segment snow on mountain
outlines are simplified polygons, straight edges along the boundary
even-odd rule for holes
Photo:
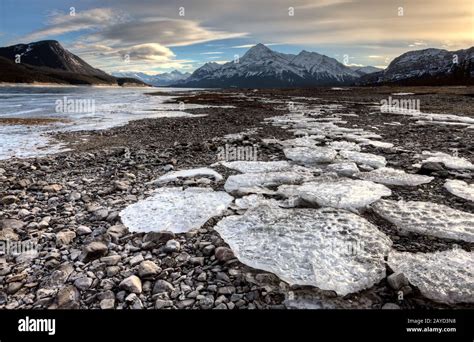
[[[453,51],[432,48],[407,52],[394,59],[385,70],[367,75],[361,78],[360,82],[363,84],[374,84],[391,83],[416,85],[419,84],[433,85],[440,84],[474,84],[474,46],[468,49]]]
[[[336,60],[320,54],[303,51],[298,55],[276,52],[262,44],[257,44],[246,52],[239,60],[226,63],[222,65],[214,63],[208,63],[198,69],[187,79],[179,83],[178,86],[201,87],[286,87],[332,85],[350,84],[360,75]]]
[[[372,73],[381,71],[384,69],[371,66],[362,66],[364,67],[356,66],[350,66],[351,69],[361,76]]]
[[[139,72],[115,72],[111,74],[118,77],[128,77],[137,79],[154,86],[167,86],[173,83],[186,79],[192,74],[188,73],[183,73],[177,70],[175,70],[168,73],[164,73],[153,75],[149,75],[145,73]]]

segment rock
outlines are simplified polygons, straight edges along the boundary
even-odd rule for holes
[[[130,259],[130,261],[129,262],[131,266],[134,266],[142,262],[144,259],[142,254],[138,254],[134,256]]]
[[[98,258],[106,255],[108,251],[108,250],[107,246],[103,243],[98,241],[96,241],[89,243],[84,249],[84,261],[87,262]]]
[[[115,307],[115,299],[113,298],[106,298],[102,300],[101,301],[99,305],[102,310],[107,310],[114,309]]]
[[[130,293],[125,299],[126,302],[129,303],[130,308],[133,309],[141,309],[143,308],[143,304],[140,299],[135,293]]]
[[[93,282],[93,281],[91,278],[87,277],[83,277],[76,279],[74,282],[74,286],[75,286],[80,290],[84,291],[88,289],[89,289]]]
[[[129,184],[125,182],[121,181],[117,181],[115,182],[114,183],[114,188],[119,191],[127,191],[129,188]]]
[[[202,274],[201,272],[197,278],[198,281],[206,281],[207,277],[207,276],[206,272],[202,272]]]
[[[431,174],[431,173],[445,170],[442,163],[436,162],[425,162],[427,163],[423,163],[421,167],[417,172],[418,174],[427,175]]]
[[[16,230],[20,230],[26,225],[25,222],[15,219],[2,219],[4,220],[0,220],[0,229],[8,228],[11,229]]]
[[[10,195],[3,197],[1,200],[2,204],[6,205],[10,205],[19,201],[20,200],[16,197],[17,196]]]
[[[59,184],[53,184],[43,187],[43,191],[48,192],[52,192],[56,193],[62,190],[62,186]]]
[[[155,309],[162,309],[166,307],[171,307],[173,304],[174,303],[170,300],[157,299],[155,303]]]
[[[131,276],[123,280],[119,285],[120,288],[133,293],[140,294],[142,291],[142,284],[140,278],[134,275]]]
[[[107,266],[111,266],[115,265],[121,260],[121,256],[119,255],[108,255],[110,256],[103,257],[99,260],[102,262],[104,262]]]
[[[165,249],[164,247],[165,252],[170,253],[177,252],[180,250],[181,246],[179,242],[175,240],[169,240],[166,242]]]
[[[385,303],[382,307],[383,310],[396,310],[401,309],[400,306],[394,303]]]
[[[78,309],[79,307],[79,303],[80,295],[78,291],[75,287],[71,285],[66,285],[68,286],[62,287],[60,288],[56,297],[57,307],[59,309]]]
[[[408,280],[403,273],[394,273],[387,277],[387,281],[391,288],[395,290],[399,290],[404,286],[410,285],[409,284]]]
[[[75,191],[71,193],[69,197],[70,201],[79,201],[77,200],[81,199],[81,194],[79,192]]]
[[[90,228],[86,226],[80,225],[76,230],[77,235],[81,236],[90,234],[92,232],[91,228]]]
[[[212,255],[215,249],[215,246],[213,245],[208,245],[203,248],[203,254],[207,256]]]
[[[23,285],[23,283],[21,282],[12,282],[8,284],[7,293],[11,295],[16,293],[16,292],[20,290]]]
[[[158,274],[161,270],[153,261],[149,260],[145,261],[142,261],[139,266],[138,273],[141,278],[152,277]]]
[[[93,219],[97,221],[102,221],[106,220],[109,214],[109,210],[105,208],[101,208],[93,212]]]
[[[162,231],[158,232],[150,232],[144,235],[144,242],[162,243],[175,238],[175,234],[173,232],[169,231]]]
[[[230,248],[224,247],[218,247],[215,251],[215,256],[218,261],[222,262],[226,262],[234,258],[235,257],[233,252]]]
[[[165,292],[172,292],[174,289],[173,285],[170,283],[162,279],[160,279],[156,281],[153,288],[153,294]]]
[[[75,237],[76,237],[76,233],[72,231],[67,231],[62,231],[56,234],[56,242],[60,245],[66,245],[70,244]]]
[[[18,241],[19,238],[18,234],[15,233],[13,229],[9,228],[4,228],[0,230],[0,241]]]
[[[222,287],[219,287],[218,290],[218,294],[223,295],[230,295],[234,293],[235,293],[236,290],[234,286],[226,286]]]
[[[118,241],[122,236],[126,235],[128,231],[126,227],[125,226],[121,224],[118,224],[111,227],[107,230],[107,233],[115,240],[113,241]]]

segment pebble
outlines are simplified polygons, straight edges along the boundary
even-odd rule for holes
[[[125,279],[119,284],[119,288],[120,288],[132,293],[139,294],[142,292],[142,284],[140,278],[134,275],[132,275]]]

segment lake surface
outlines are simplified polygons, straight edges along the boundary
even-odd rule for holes
[[[206,106],[193,105],[165,104],[173,96],[151,96],[146,93],[161,91],[165,92],[182,91],[193,91],[193,89],[151,88],[129,88],[66,86],[0,86],[0,159],[7,159],[13,157],[25,158],[63,151],[65,147],[51,138],[50,133],[62,131],[97,130],[105,129],[126,124],[130,121],[146,118],[175,117],[188,117],[193,115],[185,112],[187,109],[202,108]],[[58,119],[49,123],[37,124],[26,124],[25,119]],[[22,119],[21,123],[5,124],[6,119]]]

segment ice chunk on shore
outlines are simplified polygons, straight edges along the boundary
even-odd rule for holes
[[[232,161],[230,162],[222,162],[221,164],[226,167],[243,173],[254,173],[269,172],[286,171],[292,168],[292,166],[289,162],[285,161],[271,161],[267,162],[261,161]]]
[[[315,165],[323,163],[329,163],[333,161],[338,153],[334,149],[326,147],[296,147],[292,148],[284,149],[284,153],[287,158],[296,162],[297,163],[305,165]]]
[[[360,165],[367,165],[374,168],[380,168],[386,166],[386,159],[382,156],[374,155],[374,154],[343,150],[344,151],[340,151],[340,155],[344,158],[354,162]]]
[[[459,180],[447,180],[444,185],[447,191],[448,191],[454,195],[464,199],[470,201],[474,202],[474,184],[469,184],[463,181]]]
[[[431,152],[423,151],[421,156],[429,157],[421,162],[422,164],[430,162],[436,162],[444,164],[446,168],[458,170],[474,170],[474,166],[471,162],[464,158],[454,156],[441,152]]]
[[[331,164],[327,166],[326,171],[332,172],[336,172],[338,175],[343,176],[349,177],[357,173],[359,173],[359,170],[356,164],[352,162],[341,162],[339,163]]]
[[[170,172],[149,183],[150,184],[164,184],[176,181],[179,179],[187,178],[202,177],[214,178],[215,181],[219,181],[223,179],[221,175],[215,171],[209,168],[197,168],[193,169],[174,171]]]
[[[452,250],[430,253],[414,253],[391,251],[387,260],[389,265],[395,272],[400,272],[404,274],[412,285],[416,286],[424,296],[438,302],[454,304],[455,303],[474,303],[474,253],[457,248]]]
[[[359,145],[353,142],[345,141],[332,141],[329,146],[334,149],[337,150],[344,150],[355,151],[359,152],[361,149]]]
[[[474,214],[454,209],[444,205],[429,202],[413,201],[403,201],[381,200],[372,205],[372,209],[379,215],[394,224],[400,231],[411,232],[442,238],[474,242]]]
[[[297,138],[280,141],[279,140],[279,144],[285,147],[315,147],[317,143],[318,142],[314,140],[308,136],[304,136],[304,137]]]
[[[369,181],[346,179],[338,180],[320,181],[309,182],[297,187],[290,187],[282,186],[278,188],[278,193],[288,197],[292,197],[296,196],[307,202],[317,204],[321,206],[347,209],[352,210],[363,208],[385,196],[391,196],[391,190],[383,185],[374,183]]]
[[[274,207],[278,207],[281,203],[275,199],[270,198],[270,199],[264,197],[263,195],[259,194],[251,194],[235,200],[235,204],[238,209],[247,209],[257,207],[261,205],[266,205]]]
[[[175,233],[182,233],[190,230],[199,228],[211,218],[222,214],[233,201],[233,197],[222,191],[217,192],[207,188],[188,188],[185,190],[175,187],[173,188],[161,188],[157,190],[154,195],[146,199],[130,205],[120,212],[120,216],[124,225],[134,232],[167,231],[171,231]]]
[[[362,145],[370,145],[374,147],[380,148],[384,148],[388,149],[393,148],[394,145],[392,143],[384,142],[376,140],[367,140],[363,142],[362,141]]]
[[[391,240],[373,225],[359,216],[349,212],[332,208],[312,209],[281,209],[261,206],[250,210],[241,216],[229,216],[219,222],[215,229],[230,246],[239,260],[248,266],[274,273],[283,280],[293,285],[310,285],[325,290],[333,290],[339,295],[345,295],[371,287],[385,277],[385,269],[384,256],[388,254],[391,246]]]
[[[387,185],[410,186],[416,186],[427,183],[431,182],[434,178],[427,176],[407,173],[402,170],[393,169],[393,168],[384,167],[368,172],[362,172],[355,175],[359,178]]]
[[[233,175],[228,178],[223,188],[228,192],[233,194],[244,195],[252,193],[263,193],[270,194],[274,192],[267,188],[274,187],[284,184],[300,184],[315,177],[313,175],[310,171],[305,172],[301,171],[283,171],[281,172],[246,173],[243,174]]]

